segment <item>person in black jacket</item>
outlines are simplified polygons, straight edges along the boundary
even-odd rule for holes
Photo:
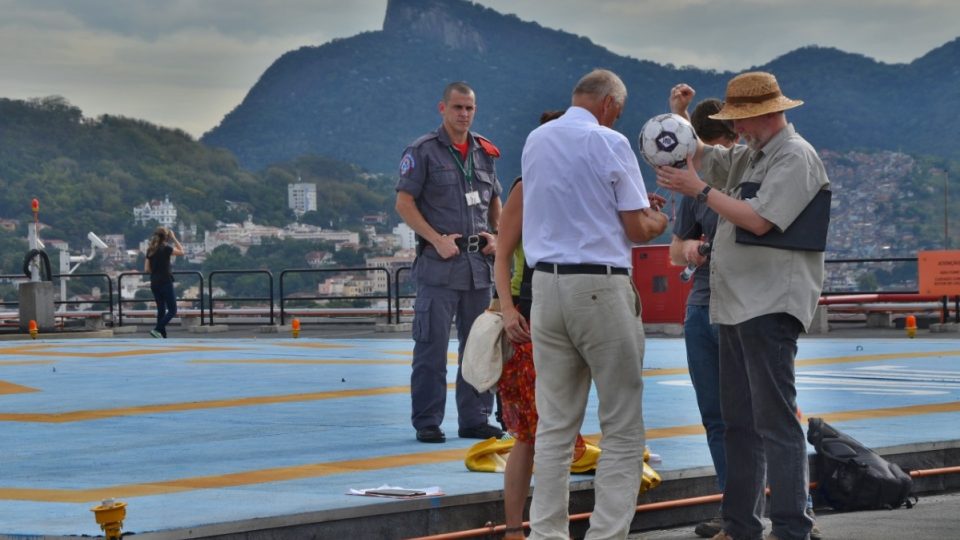
[[[145,262],[145,271],[150,274],[151,289],[157,306],[157,323],[154,329],[150,331],[150,335],[155,338],[167,338],[166,325],[176,316],[177,308],[173,283],[174,279],[171,270],[171,255],[184,256],[183,248],[172,230],[161,226],[156,229],[150,239]]]

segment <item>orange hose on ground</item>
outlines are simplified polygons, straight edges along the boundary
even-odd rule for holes
[[[685,507],[718,502],[723,498],[721,494],[702,496],[643,504],[636,507],[636,513]],[[412,538],[407,540],[458,540],[500,534],[506,529],[505,525],[497,525],[490,522],[485,527]],[[960,473],[960,465],[935,469],[915,470],[910,472],[911,477],[925,477]],[[589,519],[591,512],[570,515],[571,522]],[[522,527],[527,528],[530,522],[524,522]],[[816,487],[816,482],[811,482],[811,487]]]
[[[910,472],[911,477],[924,477],[960,473],[960,466],[953,466],[951,467],[947,467],[934,469],[916,470]]]

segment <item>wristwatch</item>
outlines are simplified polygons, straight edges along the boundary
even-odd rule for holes
[[[705,203],[707,202],[708,193],[712,190],[711,186],[707,185],[701,192],[696,195],[696,199],[698,202]]]

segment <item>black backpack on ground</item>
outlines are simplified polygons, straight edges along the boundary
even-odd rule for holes
[[[836,511],[894,509],[904,505],[910,509],[917,500],[912,494],[913,483],[911,476],[897,465],[889,462],[851,437],[840,432],[819,418],[809,418],[807,439],[816,449],[815,463],[816,467],[817,494]]]

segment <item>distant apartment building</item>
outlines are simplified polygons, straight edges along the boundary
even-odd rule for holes
[[[401,223],[392,230],[392,233],[398,237],[400,248],[404,250],[416,249],[416,232],[405,223]]]
[[[143,288],[149,288],[149,276],[145,280],[142,276],[132,275],[127,279],[122,279],[118,280],[118,293],[121,299],[126,300],[131,300],[135,299],[137,291]]]
[[[373,282],[373,292],[386,292],[388,289],[388,282],[399,268],[411,266],[415,258],[415,252],[412,250],[404,250],[398,252],[391,256],[386,256],[368,257],[365,262],[367,267],[380,268],[387,270],[387,272],[379,271],[367,271],[367,278]]]
[[[320,227],[304,224],[293,223],[284,227],[280,233],[280,238],[299,240],[309,240],[333,242],[339,247],[344,244],[350,244],[354,245],[359,244],[360,237],[358,232],[334,230],[325,230]]]
[[[177,233],[177,237],[182,243],[187,242],[198,242],[202,240],[198,234],[198,229],[196,224],[192,224],[188,226],[182,223],[181,223]]]
[[[152,220],[165,227],[173,227],[177,220],[177,211],[175,206],[170,201],[167,195],[163,201],[156,200],[152,200],[143,204],[142,206],[134,207],[133,211],[135,224],[148,225]]]
[[[315,183],[307,183],[300,182],[288,184],[288,207],[293,210],[297,216],[302,216],[304,213],[317,210],[317,192]]]
[[[283,228],[258,225],[249,219],[241,224],[232,223],[219,225],[216,231],[205,231],[204,248],[209,253],[222,244],[233,245],[238,248],[244,253],[252,245],[261,245],[264,238],[292,239],[299,240],[327,241],[335,243],[337,248],[346,244],[355,245],[359,243],[359,233],[350,231],[323,230],[319,227],[303,224],[290,224]]]
[[[257,225],[249,219],[241,224],[232,223],[222,224],[214,231],[206,231],[204,237],[204,250],[209,253],[221,245],[231,245],[237,247],[244,254],[251,245],[260,245],[263,238],[280,238],[282,229],[276,227]]]
[[[101,237],[108,247],[103,254],[104,259],[117,263],[130,263],[131,257],[127,250],[126,240],[123,234],[106,234]],[[136,261],[136,252],[132,257],[132,261]]]
[[[342,296],[346,297],[369,296],[375,292],[375,283],[371,280],[355,276],[336,276],[325,279],[322,283],[318,284],[318,294],[322,296]]]
[[[102,240],[109,246],[108,249],[110,249],[122,251],[127,249],[126,244],[125,236],[122,234],[106,234],[102,236]]]

